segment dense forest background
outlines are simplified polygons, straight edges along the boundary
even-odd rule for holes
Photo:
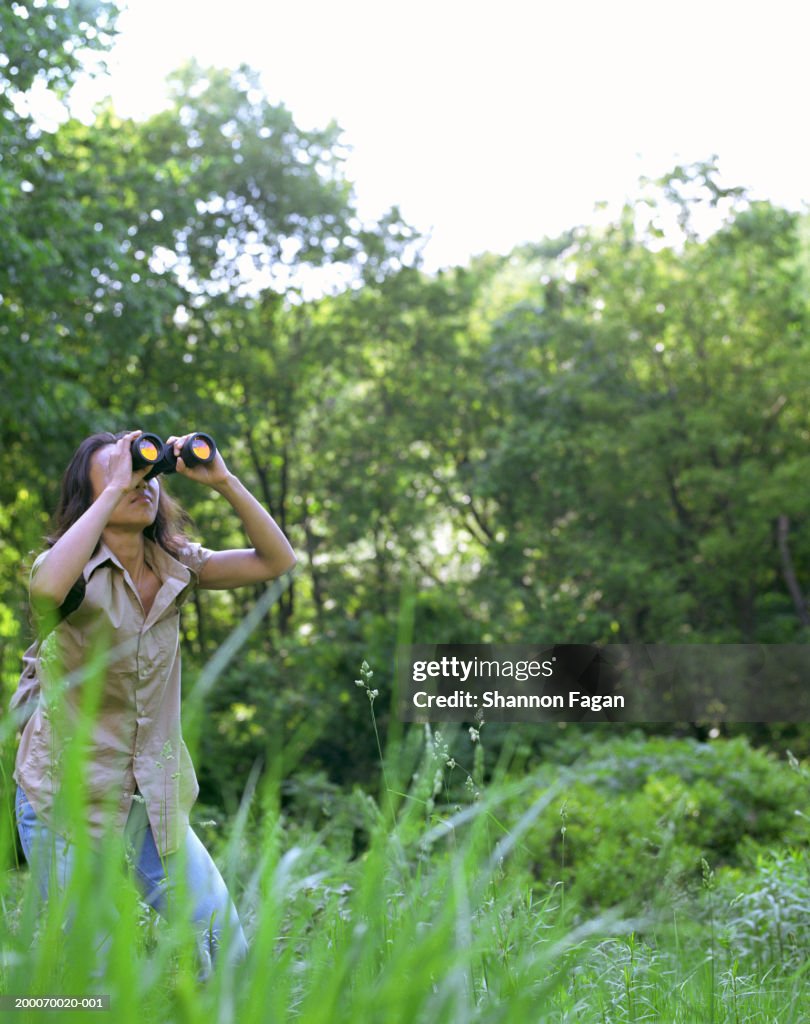
[[[601,204],[586,224],[436,273],[422,265],[424,240],[395,207],[374,223],[360,218],[338,124],[306,132],[284,106],[270,104],[255,70],[183,66],[171,77],[169,106],[143,122],[124,118],[106,101],[88,124],[74,117],[47,131],[28,102],[34,83],[65,99],[80,72],[111,46],[118,12],[115,0],[24,0],[0,6],[0,345],[3,387],[0,422],[0,995],[97,992],[99,936],[115,940],[103,982],[118,1020],[486,1022],[807,1021],[810,914],[808,891],[810,722],[405,725],[393,711],[397,643],[798,644],[810,642],[810,422],[810,213],[787,210],[721,178],[718,156],[704,153],[639,186],[618,212]],[[79,442],[93,431],[140,428],[164,436],[200,429],[214,435],[228,464],[274,515],[298,554],[295,570],[267,586],[198,594],[183,610],[184,730],[202,788],[190,822],[223,873],[252,949],[247,963],[196,986],[185,911],[165,922],[121,875],[120,835],[99,852],[78,841],[67,897],[82,909],[67,931],[60,899],[38,912],[35,871],[21,847],[14,802],[15,723],[6,714],[32,634],[27,605],[28,569],[43,545],[64,469]],[[160,479],[192,514],[191,537],[214,549],[247,544],[240,522],[221,496],[182,477]],[[82,743],[60,781],[72,821],[84,820]]]
[[[594,210],[593,223],[452,269],[427,274],[420,266],[420,238],[394,208],[377,223],[361,223],[343,165],[339,126],[303,132],[288,109],[268,103],[255,72],[185,66],[172,77],[171,107],[143,122],[123,119],[105,105],[90,126],[73,119],[47,132],[26,112],[24,95],[38,76],[63,95],[78,71],[81,52],[108,46],[117,12],[109,1],[86,0],[61,7],[15,4],[0,10],[4,62],[0,68],[0,336],[5,382],[0,415],[0,668],[5,709],[31,636],[27,615],[27,568],[42,545],[64,467],[82,437],[97,430],[139,428],[165,436],[198,428],[214,435],[229,465],[271,511],[299,555],[294,577],[207,694],[196,758],[205,802],[232,807],[253,768],[275,750],[289,748],[323,787],[366,781],[377,755],[354,683],[364,658],[373,667],[381,735],[404,730],[389,712],[396,642],[782,643],[810,641],[809,397],[810,393],[810,218],[720,185],[716,157],[676,167],[661,180],[639,182],[638,195],[614,218]],[[183,622],[188,686],[260,597],[260,588],[200,595]],[[193,516],[192,535],[211,548],[245,545],[240,524],[218,495],[175,477],[167,484]],[[726,726],[704,721],[646,731],[700,737],[741,733],[776,750],[810,751],[810,726],[783,724]],[[495,758],[507,733],[529,765],[569,738],[619,726],[490,726],[487,756]]]

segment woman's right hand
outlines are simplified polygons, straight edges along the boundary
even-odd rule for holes
[[[105,488],[109,487],[124,493],[133,491],[152,467],[147,466],[135,471],[132,466],[131,443],[144,432],[136,430],[129,432],[113,444],[99,450],[99,457],[105,476]]]

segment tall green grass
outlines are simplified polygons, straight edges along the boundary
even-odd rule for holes
[[[395,731],[384,748],[374,710],[384,691],[364,662],[354,694],[369,705],[369,739],[380,755],[381,795],[352,794],[352,815],[363,817],[364,848],[356,855],[331,841],[328,828],[308,831],[290,826],[281,795],[291,765],[301,767],[309,736],[299,736],[288,751],[277,749],[262,774],[252,774],[238,812],[215,844],[215,857],[237,905],[251,948],[247,962],[230,967],[222,954],[208,982],[198,982],[195,937],[181,902],[177,924],[168,924],[143,905],[127,873],[119,839],[111,832],[96,850],[77,832],[77,867],[64,894],[54,896],[39,915],[29,871],[17,858],[13,820],[12,725],[3,722],[0,821],[0,993],[26,995],[109,994],[110,1013],[70,1011],[69,1020],[205,1022],[337,1024],[343,1023],[596,1022],[808,1022],[807,931],[801,932],[801,906],[806,907],[807,858],[800,853],[762,864],[772,902],[760,898],[757,878],[740,879],[738,894],[722,888],[707,865],[701,901],[678,901],[665,911],[631,917],[618,909],[590,912],[560,883],[536,879],[529,836],[540,820],[556,821],[564,844],[566,777],[542,788],[531,774],[513,779],[506,760],[485,780],[482,753],[486,722],[457,733],[427,726]],[[79,741],[68,752],[63,779],[64,811],[73,822],[83,820],[86,768]],[[263,612],[261,608],[202,674],[186,708],[195,716],[204,708],[203,697]],[[773,946],[767,906],[777,907],[791,929]],[[88,729],[101,672],[91,670],[84,680]],[[102,936],[111,935],[111,950],[103,970],[95,951]],[[55,1015],[18,1011],[8,1019],[52,1020]],[[70,905],[78,908],[72,929],[62,928]],[[345,811],[340,804],[331,809],[333,821]]]

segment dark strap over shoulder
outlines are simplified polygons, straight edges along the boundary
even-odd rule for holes
[[[51,607],[44,611],[35,609],[32,601],[33,622],[40,642],[57,626],[68,616],[79,608],[84,598],[86,590],[86,582],[83,575],[76,580],[60,606],[55,610]]]
[[[84,598],[86,589],[86,582],[82,574],[76,581],[58,610],[59,620],[60,622],[74,611],[80,606]]]

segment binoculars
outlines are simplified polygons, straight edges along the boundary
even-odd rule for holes
[[[143,479],[148,480],[162,473],[170,474],[175,473],[178,456],[174,455],[173,444],[164,443],[156,434],[144,433],[131,444],[133,471],[148,466],[152,467]],[[181,449],[180,456],[187,467],[211,463],[216,455],[216,444],[208,434],[199,432],[191,435]]]

